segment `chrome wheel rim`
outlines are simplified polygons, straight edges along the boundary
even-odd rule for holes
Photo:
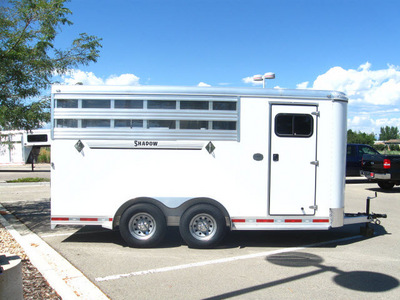
[[[190,232],[192,236],[198,240],[208,240],[212,238],[216,233],[217,229],[217,225],[216,220],[212,216],[208,214],[203,213],[195,216],[191,219],[189,226]]]
[[[153,236],[156,230],[156,223],[154,218],[149,214],[143,212],[135,214],[130,220],[129,223],[129,230],[131,235],[137,239],[144,240],[148,239],[152,236]]]

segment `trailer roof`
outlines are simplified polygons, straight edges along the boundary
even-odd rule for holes
[[[132,94],[170,94],[205,95],[240,96],[274,97],[293,98],[310,98],[343,101],[348,101],[348,99],[344,93],[336,91],[303,89],[266,89],[262,88],[224,87],[197,87],[175,86],[152,86],[148,85],[144,86],[99,86],[77,85],[52,85],[52,93],[73,94]]]

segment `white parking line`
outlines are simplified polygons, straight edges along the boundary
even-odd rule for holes
[[[206,261],[173,266],[134,272],[122,274],[113,275],[102,277],[95,278],[96,282],[115,280],[128,277],[145,275],[166,272],[179,270],[191,268],[224,263],[236,261],[241,260],[249,259],[283,253],[297,251],[309,248],[321,246],[328,244],[345,242],[351,240],[358,239],[362,238],[361,234],[356,236],[333,240],[299,247],[287,248],[271,251],[257,253],[239,256]]]

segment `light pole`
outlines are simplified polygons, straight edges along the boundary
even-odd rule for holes
[[[262,75],[254,75],[253,78],[254,81],[263,81],[263,88],[265,88],[265,80],[270,79],[274,79],[275,77],[275,73],[269,72]]]

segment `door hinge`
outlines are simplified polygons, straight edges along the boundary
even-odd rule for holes
[[[319,166],[319,161],[317,160],[315,161],[311,161],[310,164],[317,166]]]
[[[312,205],[314,206],[309,206],[309,209],[317,210],[318,209],[318,205]]]
[[[314,111],[316,112],[311,112],[311,114],[316,116],[319,117],[320,116],[320,112],[318,111]]]

